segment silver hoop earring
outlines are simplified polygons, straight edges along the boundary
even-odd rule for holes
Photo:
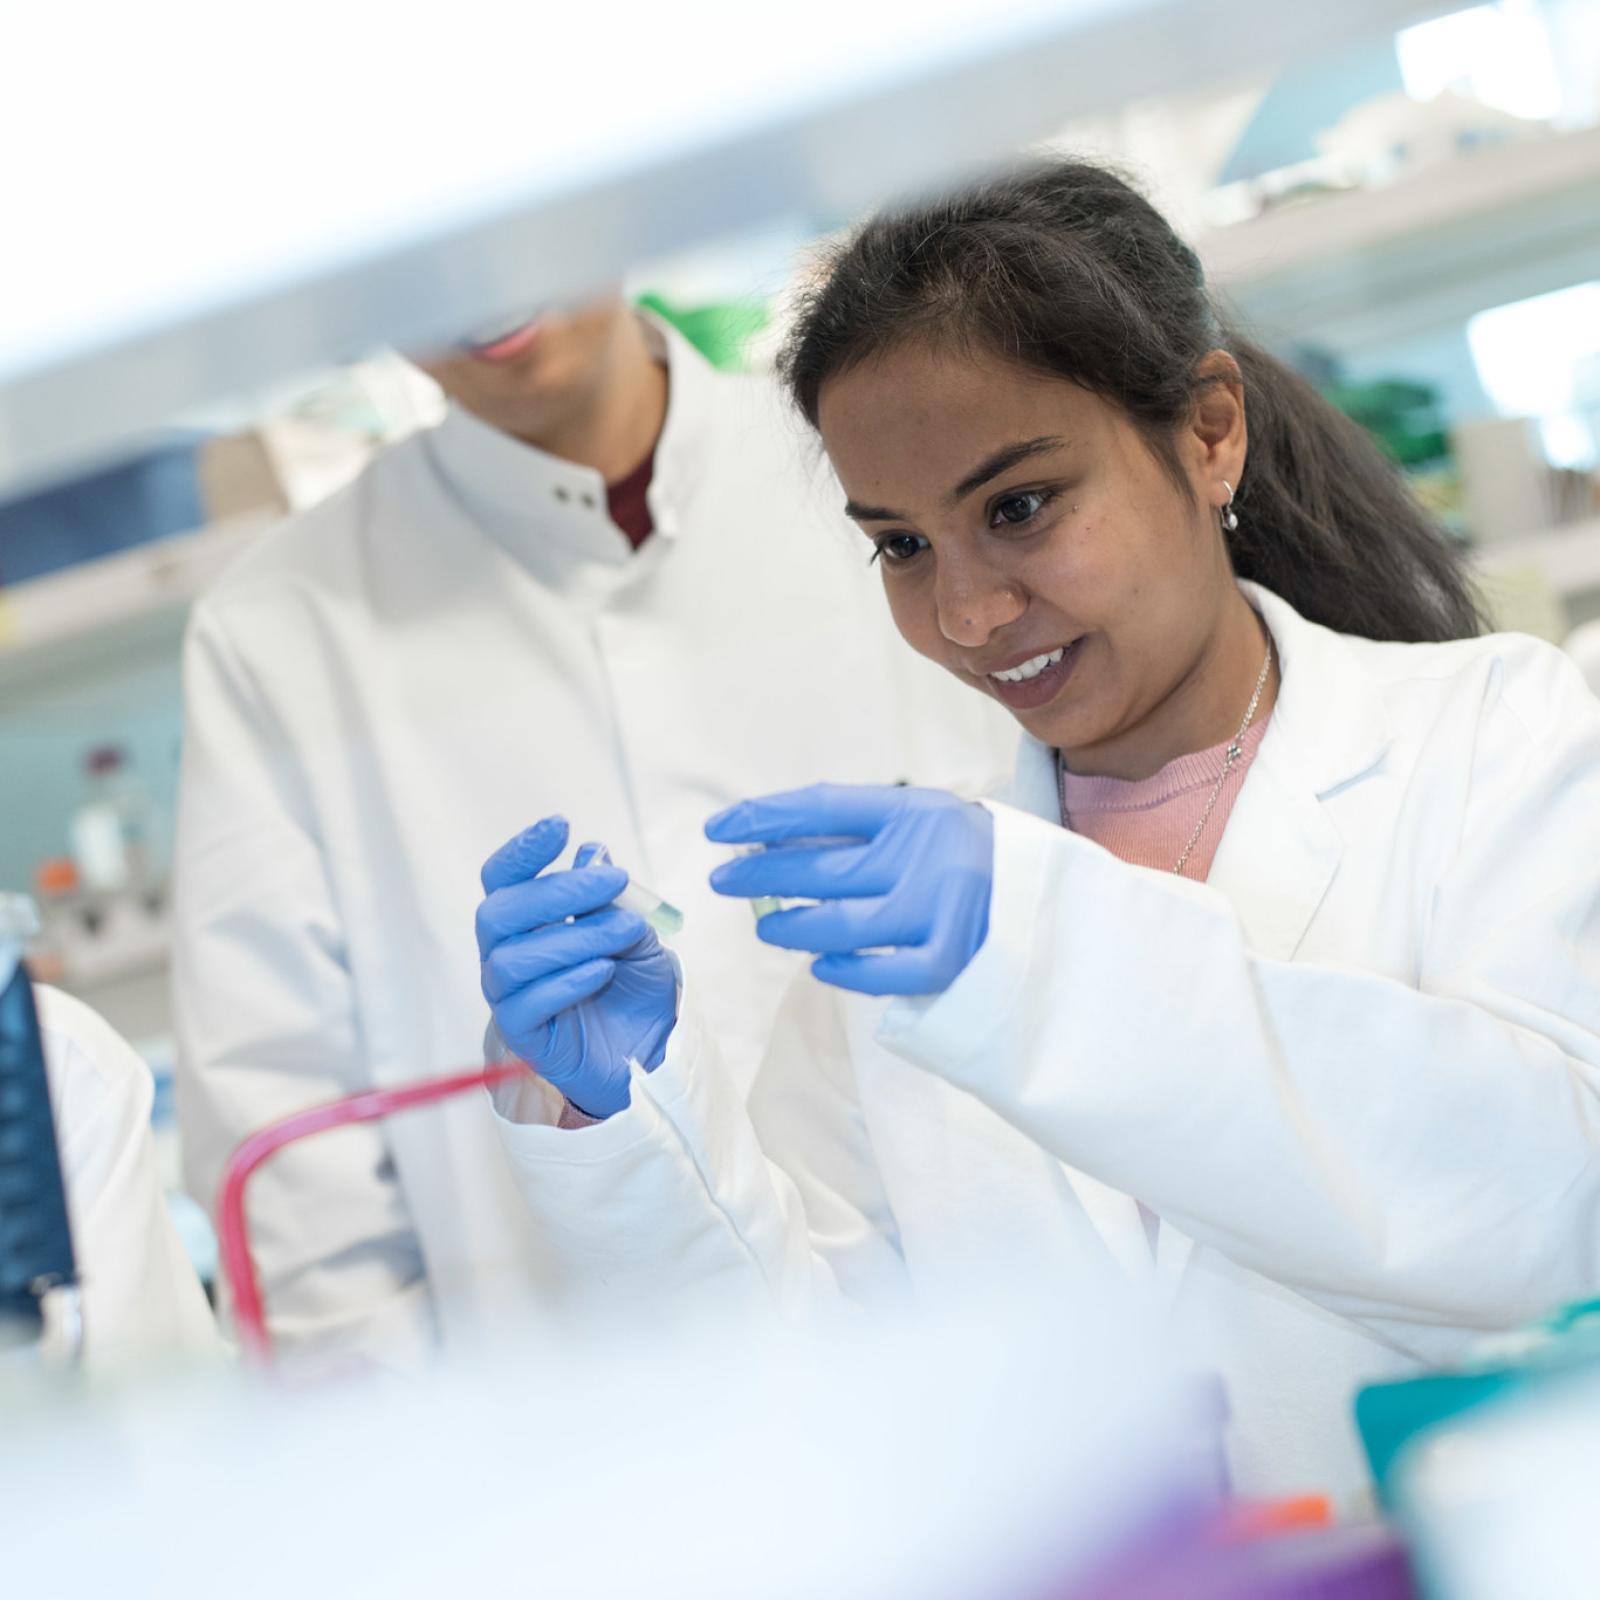
[[[1228,499],[1220,514],[1221,527],[1228,532],[1236,531],[1239,524],[1237,515],[1233,508],[1234,498],[1234,492],[1232,487],[1227,481],[1223,480],[1224,487],[1228,494]]]

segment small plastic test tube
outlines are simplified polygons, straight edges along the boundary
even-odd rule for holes
[[[751,898],[748,903],[757,922],[766,915],[786,908],[786,902],[779,896],[761,896]],[[745,856],[764,853],[768,847],[762,844],[751,844],[741,848],[738,853]]]
[[[829,835],[821,835],[815,838],[791,838],[782,845],[740,845],[738,853],[742,856],[759,856],[769,850],[781,850],[786,847],[813,850],[831,845],[844,846],[860,844],[859,838]],[[789,902],[775,894],[758,894],[750,903],[750,911],[758,922],[770,912],[789,909]]]
[[[681,931],[685,920],[682,912],[663,898],[636,881],[631,879],[614,901],[616,905],[637,914],[663,938],[671,937]]]
[[[629,881],[615,899],[614,904],[639,916],[663,938],[669,938],[682,930],[685,921],[683,913],[669,902],[630,876]],[[588,865],[614,864],[607,850],[603,847],[589,860]]]

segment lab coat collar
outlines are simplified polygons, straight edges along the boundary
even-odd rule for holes
[[[1256,584],[1242,583],[1241,588],[1264,621],[1278,654],[1282,679],[1268,729],[1228,819],[1207,881],[1230,898],[1250,948],[1267,959],[1291,960],[1338,869],[1344,841],[1322,806],[1325,795],[1375,769],[1392,739],[1391,725],[1379,688],[1343,636],[1305,620],[1283,599]],[[1055,750],[1025,736],[1010,794],[1011,803],[1053,822],[1061,820]],[[1127,1263],[1143,1253],[1129,1243],[1138,1224],[1135,1203],[1074,1172],[1070,1179],[1109,1246]],[[1164,1222],[1159,1232],[1155,1268],[1158,1294],[1175,1296],[1192,1254],[1194,1241]]]
[[[1289,787],[1316,799],[1371,770],[1382,757],[1393,736],[1390,720],[1378,687],[1342,635],[1304,619],[1288,602],[1257,584],[1243,581],[1239,586],[1264,620],[1278,656],[1281,681],[1268,732],[1252,771],[1263,761],[1281,773]],[[1007,797],[1010,804],[1049,820],[1061,820],[1055,749],[1025,734],[1021,740],[1017,765]]]
[[[1380,688],[1344,635],[1305,619],[1286,601],[1256,583],[1239,585],[1263,618],[1278,653],[1281,681],[1269,734],[1301,776],[1301,783],[1319,798],[1373,769],[1392,742],[1392,725]]]
[[[638,313],[653,351],[667,367],[669,376],[668,410],[658,445],[648,499],[656,534],[671,539],[683,533],[682,510],[705,472],[712,447],[713,389],[718,376],[704,356],[676,329],[647,312]]]
[[[428,455],[447,491],[471,519],[520,562],[542,574],[576,559],[625,569],[635,552],[610,519],[605,484],[601,474],[517,440],[452,403],[425,441]],[[651,351],[669,368],[668,412],[657,449],[649,501],[657,535],[669,542],[681,532],[681,503],[703,468],[711,371],[704,359],[674,330],[640,312]]]

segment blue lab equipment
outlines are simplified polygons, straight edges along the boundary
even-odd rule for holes
[[[150,447],[135,459],[115,462],[65,483],[51,485],[0,505],[0,584],[12,585],[150,541],[198,529],[207,521],[197,461],[201,435],[184,433]]]
[[[651,1071],[661,1062],[677,1016],[678,970],[644,917],[616,902],[628,885],[627,874],[604,859],[601,845],[583,845],[572,870],[548,871],[565,847],[569,831],[563,818],[547,818],[516,836],[492,856],[481,873],[486,896],[477,913],[482,988],[503,1041],[583,1113],[604,1118],[628,1105],[631,1062]]]
[[[80,1342],[77,1278],[63,1181],[51,1109],[42,1038],[29,974],[21,959],[23,942],[36,928],[31,903],[19,895],[0,895],[0,1337],[33,1339],[46,1330],[48,1316],[53,1336],[64,1340],[68,1352],[76,1356]]]
[[[1600,1298],[1566,1305],[1524,1330],[1482,1341],[1474,1357],[1453,1369],[1365,1387],[1356,1394],[1356,1419],[1377,1487],[1380,1504],[1392,1508],[1396,1465],[1410,1441],[1468,1412],[1511,1395],[1600,1371]]]
[[[819,902],[772,912],[759,920],[758,933],[766,943],[814,953],[813,974],[840,987],[874,995],[922,995],[943,992],[967,966],[986,939],[993,873],[993,819],[984,808],[943,791],[902,786],[818,786],[739,802],[710,819],[705,830],[712,842],[768,847],[718,867],[710,880],[718,893],[751,899],[782,897]]]

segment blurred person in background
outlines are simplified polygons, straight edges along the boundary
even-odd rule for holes
[[[531,813],[561,811],[688,917],[677,947],[702,977],[718,1028],[759,1057],[790,963],[749,938],[750,912],[707,891],[716,852],[700,834],[704,815],[742,795],[826,774],[855,783],[936,782],[977,790],[1009,766],[1014,736],[1004,719],[900,647],[870,571],[767,378],[718,374],[676,333],[613,299],[525,318],[427,364],[451,402],[443,423],[386,451],[354,485],[285,524],[196,607],[185,650],[186,729],[177,853],[175,974],[181,1129],[189,1187],[211,1205],[227,1153],[256,1128],[318,1101],[479,1061],[486,1019],[470,937],[484,856]],[[253,1180],[251,1211],[269,1318],[280,1346],[409,1361],[442,1336],[481,1329],[540,1287],[542,1253],[481,1098],[298,1144]]]

